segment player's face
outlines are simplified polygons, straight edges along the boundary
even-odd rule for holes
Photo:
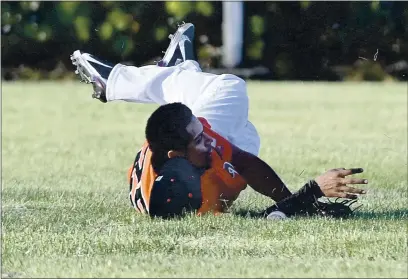
[[[203,131],[203,126],[199,120],[194,116],[193,116],[191,121],[187,127],[187,131],[189,132],[192,137],[192,140],[189,145],[187,151],[187,158],[191,163],[197,167],[204,168],[208,169],[211,165],[211,145],[212,139],[207,135]]]

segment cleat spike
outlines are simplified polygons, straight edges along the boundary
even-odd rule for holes
[[[174,35],[172,34],[171,33],[168,37],[169,39],[173,39]]]

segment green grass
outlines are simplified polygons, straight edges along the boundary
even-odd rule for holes
[[[368,194],[361,199],[362,208],[355,218],[348,220],[334,220],[319,218],[307,218],[277,222],[240,216],[237,212],[262,209],[273,203],[248,188],[238,199],[231,214],[219,217],[207,216],[168,221],[153,220],[136,214],[129,205],[126,172],[142,142],[145,122],[155,106],[124,103],[103,104],[90,98],[90,86],[74,83],[2,83],[2,276],[36,277],[338,277],[407,277],[407,85],[391,83],[249,83],[250,117],[258,129],[262,140],[261,157],[273,167],[292,190],[296,190],[311,178],[333,167],[363,167],[366,171],[358,176],[369,179]]]

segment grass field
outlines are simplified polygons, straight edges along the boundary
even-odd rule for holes
[[[271,201],[249,189],[242,194],[229,214],[222,216],[189,217],[183,220],[159,221],[136,215],[129,205],[126,172],[142,142],[145,122],[155,106],[123,103],[103,104],[90,98],[89,85],[73,83],[2,83],[2,276],[12,277],[227,277],[407,277],[407,228],[408,214],[407,189],[407,85],[390,83],[345,83],[341,84],[309,83],[249,83],[248,88],[251,102],[250,119],[258,128],[262,140],[261,157],[272,166],[292,190],[296,190],[311,178],[333,167],[364,167],[365,173],[356,176],[369,179],[368,194],[359,201],[364,205],[352,220],[337,220],[310,218],[280,221],[271,221],[241,216],[238,212],[262,209],[271,205]]]

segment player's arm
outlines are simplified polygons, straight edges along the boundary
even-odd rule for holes
[[[364,172],[362,168],[351,168],[349,169],[341,168],[330,170],[317,177],[317,178],[308,182],[298,191],[292,195],[278,202],[266,210],[264,214],[268,215],[272,212],[278,210],[284,213],[285,215],[290,216],[309,211],[311,209],[310,205],[314,205],[312,208],[312,212],[316,210],[334,216],[346,216],[352,213],[348,205],[341,203],[332,203],[327,206],[328,204],[316,202],[321,196],[330,197],[335,197],[356,200],[358,195],[365,194],[365,190],[354,187],[357,184],[366,184],[368,183],[367,179],[359,178],[348,178],[347,176]]]
[[[272,168],[268,164],[258,157],[239,148],[231,144],[232,148],[232,164],[238,172],[254,190],[262,194],[271,198],[277,202],[290,196],[291,193],[284,183]]]

